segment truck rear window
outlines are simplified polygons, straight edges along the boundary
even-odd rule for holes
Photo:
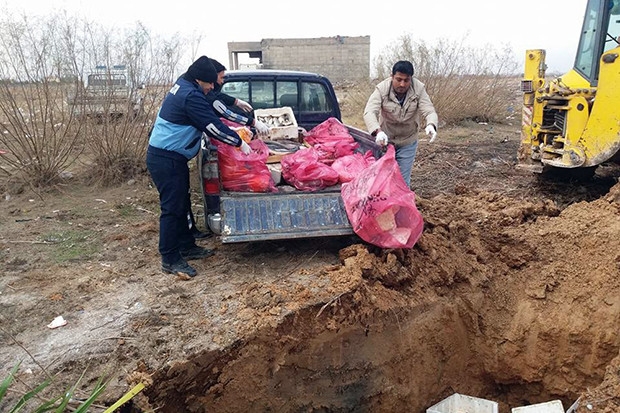
[[[125,86],[127,83],[126,76],[121,74],[89,74],[88,77],[88,86]]]
[[[333,108],[329,93],[324,84],[316,82],[269,80],[233,80],[225,83],[222,87],[222,92],[237,98],[247,101],[256,109],[262,109],[289,106],[296,112],[300,110],[303,112],[331,112]]]

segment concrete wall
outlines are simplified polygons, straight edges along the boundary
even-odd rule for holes
[[[347,80],[368,79],[370,62],[370,36],[349,37],[345,36],[298,39],[264,39],[259,43],[262,57],[262,68],[267,69],[275,69],[298,70],[313,72],[325,75],[334,83]],[[237,52],[256,50],[257,42],[246,42],[242,43],[228,43],[231,64],[237,59],[232,55]]]

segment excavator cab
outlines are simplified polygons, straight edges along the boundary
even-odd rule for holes
[[[524,76],[521,83],[523,95],[522,125],[517,167],[539,173],[552,169],[594,169],[603,162],[618,160],[620,147],[620,87],[620,0],[588,0],[573,69],[558,78],[546,79],[545,50],[539,49],[526,51]]]

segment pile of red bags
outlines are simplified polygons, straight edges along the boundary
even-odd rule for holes
[[[299,190],[312,191],[322,189],[340,183],[348,182],[357,174],[375,160],[370,152],[364,155],[355,152],[359,145],[349,133],[347,127],[335,118],[330,118],[309,131],[304,140],[310,147],[285,156],[282,160],[282,177],[289,183]]]
[[[292,154],[284,156],[281,161],[282,171],[282,178],[297,189],[304,191],[313,191],[321,189],[337,184],[339,176],[338,172],[328,165],[319,160],[319,152],[313,148],[302,149]]]
[[[405,183],[395,158],[395,148],[390,144],[385,155],[377,161],[369,150],[364,154],[355,151],[360,146],[349,133],[347,128],[335,118],[331,118],[309,131],[305,138],[310,147],[284,156],[281,161],[283,179],[298,189],[305,191],[316,191],[342,182],[341,194],[349,220],[355,233],[367,242],[382,248],[411,248],[421,236],[424,224],[422,217],[415,204],[415,195]],[[249,144],[252,149],[252,154],[243,155],[239,149],[216,141],[223,188],[232,191],[278,192],[266,163],[269,153],[267,145],[262,140],[252,140]]]

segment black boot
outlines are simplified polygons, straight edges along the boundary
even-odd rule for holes
[[[193,267],[187,263],[185,259],[181,258],[177,262],[173,263],[168,263],[162,262],[161,268],[164,273],[175,274],[182,276],[185,276],[189,278],[195,277],[197,275],[197,271]]]
[[[214,254],[212,250],[195,245],[185,249],[180,249],[181,256],[186,260],[194,260],[199,259],[206,258]]]

